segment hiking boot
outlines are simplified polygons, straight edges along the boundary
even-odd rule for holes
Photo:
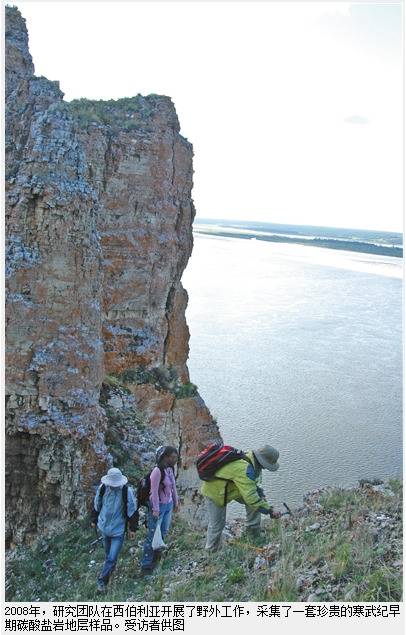
[[[104,582],[100,580],[98,580],[97,583],[97,592],[100,593],[105,593],[106,591],[106,586]]]

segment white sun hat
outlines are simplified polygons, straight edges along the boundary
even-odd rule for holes
[[[126,484],[128,480],[122,473],[118,468],[113,467],[108,470],[107,474],[101,478],[101,482],[107,486],[114,487],[120,487]]]

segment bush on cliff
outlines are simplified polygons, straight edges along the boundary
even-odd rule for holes
[[[138,129],[142,121],[151,117],[154,111],[155,99],[137,95],[135,97],[105,100],[92,100],[83,98],[74,100],[67,103],[68,109],[72,116],[77,119],[80,124],[84,125],[92,123],[109,126],[114,129],[127,130]]]
[[[131,369],[127,369],[120,374],[116,376],[118,383],[122,383],[123,385],[130,384],[142,385],[143,384],[152,384],[158,391],[167,391],[172,393],[179,399],[196,396],[198,390],[197,386],[190,382],[183,383],[179,378],[176,369],[172,366],[162,365],[148,369],[141,365]]]

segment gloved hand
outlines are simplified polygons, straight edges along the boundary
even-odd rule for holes
[[[276,511],[275,512],[271,506],[271,508],[269,514],[270,518],[277,519],[279,519],[281,516],[281,512]]]

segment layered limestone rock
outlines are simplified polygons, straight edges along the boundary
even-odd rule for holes
[[[25,23],[17,9],[6,8],[6,210],[7,256],[6,357],[7,370],[6,471],[7,539],[10,544],[27,539],[71,517],[82,516],[95,483],[113,459],[106,440],[110,413],[100,395],[104,378],[126,376],[125,383],[144,422],[159,441],[175,444],[181,451],[179,482],[192,498],[197,482],[192,465],[196,453],[209,440],[218,439],[218,430],[202,400],[190,386],[187,365],[189,335],[185,319],[187,295],[180,281],[192,249],[192,146],[179,133],[179,124],[171,99],[154,95],[106,102],[64,102],[58,83],[34,76]],[[150,369],[170,373],[176,387],[152,385],[149,374]],[[142,465],[134,442],[134,461]]]

